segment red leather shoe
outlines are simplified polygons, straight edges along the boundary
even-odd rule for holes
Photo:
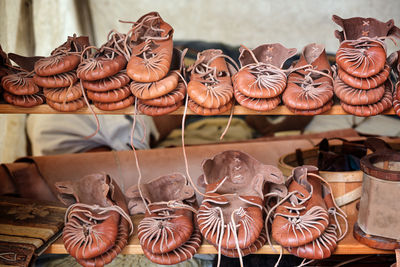
[[[66,221],[63,233],[63,238],[64,244],[67,250],[78,262],[84,266],[103,266],[113,260],[122,250],[127,244],[129,235],[132,234],[133,226],[130,218],[127,213],[127,208],[124,196],[116,183],[110,177],[103,173],[88,175],[77,180],[71,181],[58,182],[54,185],[59,193],[58,197],[65,205],[70,205],[66,213]]]
[[[287,247],[286,249],[295,256],[307,259],[314,260],[318,260],[325,259],[330,257],[337,246],[337,243],[345,237],[347,233],[348,229],[348,222],[346,218],[347,216],[336,204],[334,200],[331,187],[327,183],[323,185],[322,193],[324,201],[328,209],[329,217],[329,224],[321,236],[320,236],[311,242],[301,246],[297,247]],[[311,174],[311,175],[324,181],[324,179],[318,175]],[[341,220],[342,224],[339,224]]]
[[[38,60],[35,65],[34,70],[37,75],[42,76],[50,76],[67,72],[71,71],[76,69],[80,62],[82,52],[86,47],[90,45],[88,37],[84,36],[78,37],[74,36],[69,36],[66,42],[51,52],[51,56]]]
[[[400,29],[395,26],[393,19],[386,22],[382,22],[373,18],[369,18],[355,17],[347,19],[343,19],[336,15],[332,15],[332,20],[344,30],[342,31],[335,30],[335,35],[341,43],[336,55],[336,61],[340,68],[349,74],[356,77],[363,78],[374,76],[381,72],[384,68],[386,60],[386,51],[384,43],[380,38],[393,37],[400,37]]]
[[[127,66],[127,74],[134,81],[147,83],[157,81],[165,77],[165,75],[169,72],[173,53],[173,29],[169,24],[165,22],[157,12],[152,12],[143,16],[133,25],[130,40],[130,46],[132,49],[132,55]]]
[[[286,87],[287,79],[286,74],[282,69],[284,63],[288,59],[294,56],[297,50],[286,48],[280,44],[264,44],[252,50],[246,49],[243,47],[240,48],[240,53],[239,60],[241,64],[241,68],[232,78],[235,91],[239,91],[245,96],[252,98],[272,98],[281,94]]]
[[[179,248],[189,241],[194,231],[193,214],[196,211],[192,204],[194,199],[194,190],[188,183],[186,177],[178,173],[162,176],[144,184],[134,185],[128,189],[126,195],[130,199],[128,205],[131,214],[145,213],[144,219],[139,223],[138,230],[138,236],[142,248],[150,254],[159,254],[158,258],[167,258],[167,254],[173,251],[179,251]],[[167,265],[167,262],[162,263]]]
[[[326,55],[324,46],[316,43],[308,45],[304,48],[299,60],[293,68],[293,72],[289,74],[287,87],[282,96],[282,99],[285,105],[296,113],[297,110],[302,111],[313,110],[317,110],[330,102],[333,96],[333,80],[330,66]],[[318,113],[314,112],[309,115],[317,115]]]
[[[77,75],[81,80],[92,81],[100,80],[114,75],[121,71],[126,66],[128,54],[124,51],[125,45],[125,35],[114,31],[111,31],[108,36],[107,42],[100,47],[96,52],[91,54],[80,63],[77,69]]]
[[[276,167],[268,165],[264,165],[249,155],[239,151],[224,151],[207,160],[203,161],[203,176],[198,179],[204,179],[206,187],[205,196],[197,214],[197,221],[201,232],[204,237],[209,242],[215,246],[227,249],[245,249],[252,245],[259,237],[264,226],[263,210],[264,202],[264,198],[263,189],[265,184],[284,184],[284,179],[282,174]]]
[[[225,61],[224,56],[221,50],[209,49],[198,53],[196,62],[187,70],[191,71],[190,81],[188,85],[187,91],[190,98],[192,100],[199,106],[209,109],[217,109],[229,103],[233,97],[233,89],[231,79],[231,73],[226,62]]]
[[[295,168],[288,180],[290,183],[288,190],[287,200],[278,206],[275,211],[272,226],[272,236],[275,241],[285,247],[298,247],[311,242],[321,236],[324,232],[329,223],[328,209],[322,195],[322,181],[308,174],[318,172],[318,168],[311,166],[301,166]]]

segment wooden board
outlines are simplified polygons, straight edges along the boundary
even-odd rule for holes
[[[345,212],[349,213],[348,214],[349,228],[348,233],[344,239],[339,243],[337,248],[334,254],[338,255],[353,254],[393,254],[394,251],[377,250],[377,249],[370,248],[360,243],[354,239],[352,231],[353,231],[353,226],[357,218],[357,214],[355,206],[355,202],[346,207]],[[128,244],[125,248],[122,253],[125,254],[143,254],[143,251],[141,247],[136,233],[137,227],[139,223],[143,216],[133,216],[133,221],[135,228],[134,235],[130,239]],[[47,249],[46,253],[63,254],[67,253],[65,249],[61,237]],[[213,246],[209,244],[204,240],[197,254],[216,254],[217,250]],[[256,254],[279,254],[281,247],[275,243],[273,245],[276,251],[267,245],[264,245]],[[289,254],[285,249],[283,254]]]
[[[0,113],[5,114],[92,114],[87,106],[77,111],[71,112],[59,112],[52,109],[52,108],[45,104],[30,108],[17,107],[9,104],[0,104]],[[265,112],[260,112],[248,109],[242,106],[236,105],[234,109],[234,115],[294,115],[287,107],[282,105],[271,111]],[[116,115],[119,114],[134,114],[134,106],[119,110],[115,111],[103,111],[99,109],[92,105],[93,110],[98,114],[112,114]],[[348,115],[348,113],[343,110],[340,105],[334,105],[331,109],[320,115]],[[170,113],[170,115],[180,115],[184,113],[184,107],[180,107],[177,111]],[[391,115],[395,114],[393,108],[392,108],[382,114]],[[196,115],[188,108],[187,113],[189,115]],[[229,115],[231,111],[223,113],[221,115]]]

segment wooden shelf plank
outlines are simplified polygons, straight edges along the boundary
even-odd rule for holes
[[[377,250],[364,245],[355,240],[353,236],[353,226],[357,218],[357,212],[347,212],[348,216],[349,230],[345,238],[341,241],[339,243],[334,253],[334,254],[339,255],[364,254],[393,254],[394,251]],[[132,217],[135,228],[134,235],[130,239],[128,244],[121,253],[125,254],[144,254],[139,242],[137,235],[137,227],[139,223],[143,216],[134,216]],[[46,253],[63,254],[67,253],[65,249],[61,237],[47,249]],[[203,241],[203,243],[199,249],[197,254],[217,254],[217,250],[211,245],[207,241]],[[273,245],[276,251],[275,251],[270,247],[266,244],[255,254],[279,254],[281,247],[275,243]],[[349,205],[351,206],[346,206],[347,210],[355,210],[355,202]],[[282,252],[285,254],[290,254],[285,250]]]
[[[59,112],[52,109],[52,108],[45,104],[30,108],[17,107],[9,104],[0,104],[0,114],[91,114],[91,113],[88,107],[81,108],[80,110],[72,112]],[[282,105],[271,111],[265,112],[261,112],[248,109],[242,106],[236,105],[234,109],[234,115],[294,115],[287,107]],[[92,105],[93,110],[100,115],[107,114],[111,115],[126,114],[134,114],[134,107],[132,106],[121,110],[113,111],[104,111],[99,109]],[[330,110],[320,115],[348,115],[348,113],[344,111],[340,105],[334,105]],[[170,113],[170,115],[182,115],[184,112],[184,107],[180,107],[177,111]],[[395,115],[393,108],[392,108],[382,114],[389,115]],[[196,115],[192,111],[188,109],[187,114],[190,115]],[[229,115],[231,112],[225,112],[220,115]]]

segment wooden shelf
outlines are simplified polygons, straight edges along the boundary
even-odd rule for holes
[[[348,216],[349,228],[348,233],[344,239],[339,243],[334,253],[334,254],[339,255],[364,254],[393,254],[394,251],[377,250],[366,246],[360,243],[354,239],[353,234],[353,226],[357,219],[357,214],[358,213],[354,212],[355,208],[355,203],[351,203],[353,204],[347,205],[345,210],[352,210],[353,212],[347,212]],[[144,254],[139,242],[137,235],[137,227],[139,223],[143,216],[135,216],[132,217],[135,229],[134,234],[130,239],[128,245],[124,249],[122,253],[125,254]],[[49,247],[45,253],[62,254],[67,254],[61,238],[54,243]],[[217,254],[217,250],[211,245],[207,241],[203,241],[203,243],[199,249],[197,254]],[[279,254],[281,247],[274,242],[273,247],[277,250],[275,251],[270,247],[268,245],[264,245],[256,254]],[[285,249],[283,254],[289,254]]]
[[[88,107],[81,108],[80,110],[72,112],[59,112],[54,110],[49,106],[45,104],[30,108],[26,108],[14,106],[9,104],[0,104],[0,114],[91,114],[91,113]],[[234,109],[234,115],[294,115],[287,107],[282,105],[271,111],[265,112],[260,112],[248,109],[242,106],[236,105]],[[115,111],[106,111],[100,110],[92,105],[93,110],[99,115],[108,114],[114,115],[123,114],[134,114],[134,108],[132,105],[131,107]],[[348,113],[344,111],[340,105],[334,105],[330,110],[320,115],[348,115]],[[182,115],[184,111],[184,107],[180,107],[177,111],[170,113],[170,115]],[[392,108],[387,111],[381,114],[390,115],[395,115],[393,108]],[[189,108],[186,114],[191,115],[196,115]],[[229,115],[231,112],[225,112],[220,115]]]

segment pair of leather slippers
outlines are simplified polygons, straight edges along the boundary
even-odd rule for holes
[[[330,186],[318,175],[318,168],[311,166],[303,165],[305,166],[296,167],[288,179],[288,193],[278,204],[276,208],[273,212],[273,218],[271,230],[273,239],[288,250],[291,254],[307,259],[322,259],[330,257],[336,247],[338,242],[344,237],[347,231],[347,221],[345,213],[335,204]],[[342,224],[338,223],[341,219]]]
[[[267,111],[272,110],[280,104],[281,100],[281,95],[287,85],[287,75],[288,70],[283,70],[283,65],[287,60],[295,55],[297,50],[293,48],[289,49],[279,44],[265,44],[251,50],[243,46],[239,49],[240,53],[239,60],[241,64],[241,68],[233,77],[234,91],[235,97],[238,103],[246,108],[258,111]]]

